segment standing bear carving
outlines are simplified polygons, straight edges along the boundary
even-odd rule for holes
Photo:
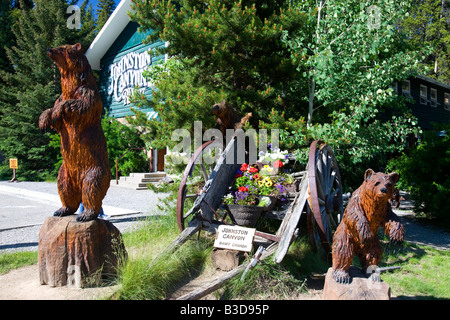
[[[359,258],[363,271],[366,272],[369,267],[373,268],[378,265],[381,260],[382,254],[382,248],[377,235],[380,227],[384,229],[385,234],[394,242],[402,242],[404,239],[404,229],[399,219],[391,209],[391,205],[389,201],[393,195],[395,183],[397,182],[399,177],[397,173],[385,174],[380,172],[376,173],[370,168],[365,172],[364,181],[362,184],[352,195],[344,213],[343,218],[336,231],[333,238],[332,253],[332,258],[333,278],[336,282],[343,283],[348,283],[352,280],[349,275],[348,270],[351,266],[354,254]]]
[[[102,205],[102,201],[110,185],[111,175],[108,158],[106,140],[101,125],[102,103],[91,68],[83,52],[80,44],[62,46],[55,48],[47,49],[47,54],[60,69],[62,93],[55,102],[53,108],[46,109],[41,115],[39,121],[39,127],[42,131],[53,128],[61,135],[61,151],[63,162],[59,170],[57,181],[58,191],[63,206],[55,212],[53,216],[67,216],[75,213],[82,202],[85,210],[77,216],[77,221],[85,222],[96,219],[100,212]]]

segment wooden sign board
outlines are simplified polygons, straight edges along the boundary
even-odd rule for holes
[[[9,165],[10,169],[18,169],[18,159],[9,159]]]
[[[256,229],[252,228],[248,228],[237,226],[222,225],[218,227],[217,237],[215,241],[214,247],[218,248],[249,252],[251,252]]]

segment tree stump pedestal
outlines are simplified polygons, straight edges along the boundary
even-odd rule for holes
[[[351,284],[343,284],[335,282],[332,278],[333,269],[329,268],[326,275],[323,296],[323,300],[390,300],[390,286],[384,281],[379,282],[373,281],[365,276],[360,269],[353,266],[350,266],[349,273],[352,278]]]
[[[125,259],[127,255],[120,232],[111,222],[99,219],[86,222],[76,222],[76,214],[64,217],[48,217],[40,229],[38,246],[40,283],[49,285],[53,287],[66,286],[77,288],[91,287],[101,285],[103,280],[116,275],[118,264]]]

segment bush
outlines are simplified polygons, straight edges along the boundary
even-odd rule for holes
[[[145,148],[145,143],[140,137],[136,129],[121,123],[113,118],[106,117],[102,119],[102,126],[107,142],[108,156],[112,175],[115,176],[115,160],[119,158],[130,148]],[[121,175],[126,175],[132,172],[145,172],[149,170],[149,161],[144,150],[132,150],[118,161],[118,170]]]
[[[422,212],[428,216],[440,220],[444,220],[448,215],[448,206],[447,201],[450,197],[450,176],[443,172],[447,172],[450,165],[450,139],[449,135],[450,125],[434,127],[436,131],[427,132],[424,139],[416,149],[412,150],[409,154],[405,153],[398,158],[391,160],[388,165],[388,169],[397,171],[400,175],[399,187],[410,191],[412,197],[415,202],[415,212]],[[436,134],[438,132],[445,132],[444,136]]]

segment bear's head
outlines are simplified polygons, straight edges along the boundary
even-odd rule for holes
[[[74,45],[65,45],[54,48],[47,48],[47,54],[55,63],[61,71],[82,72],[88,64],[87,60],[82,50],[81,44],[78,43]]]
[[[227,104],[225,100],[223,100],[219,103],[214,104],[211,110],[211,112],[215,115],[220,118],[225,117],[225,116],[229,110],[227,106]]]
[[[365,193],[374,199],[378,199],[384,201],[388,201],[392,196],[394,192],[396,182],[399,180],[399,176],[395,171],[389,174],[385,174],[380,172],[375,173],[372,169],[367,169],[364,176],[364,181],[362,186]]]

